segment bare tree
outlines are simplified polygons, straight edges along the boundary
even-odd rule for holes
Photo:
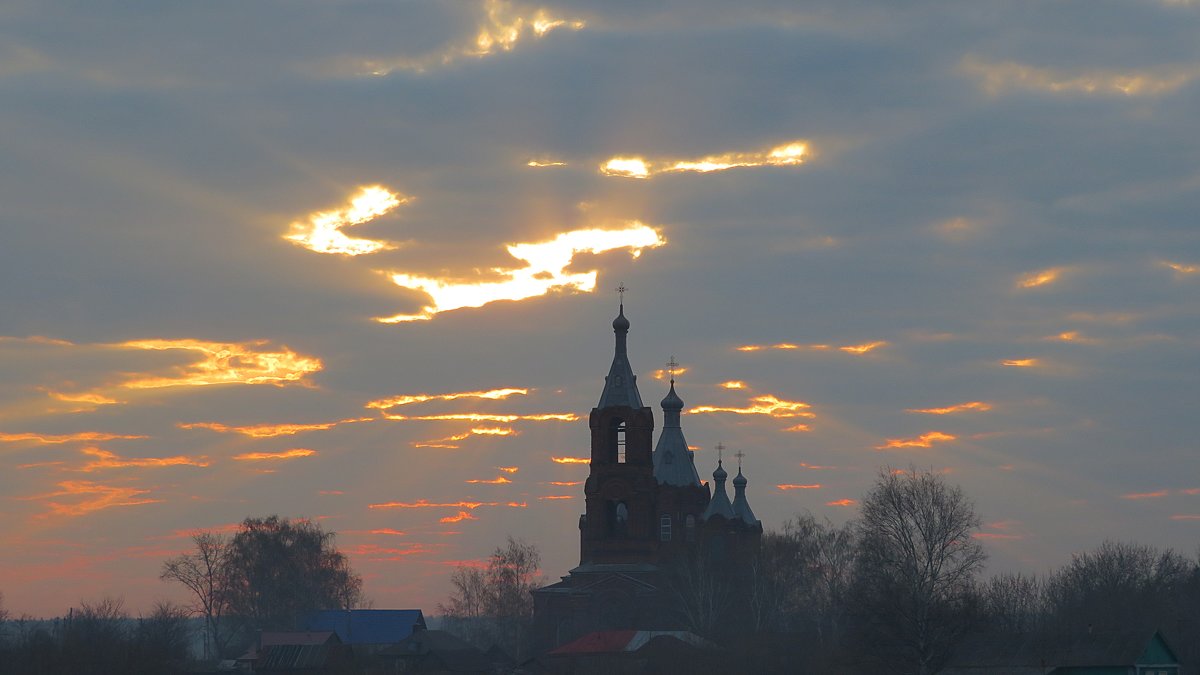
[[[439,611],[449,619],[453,628],[465,638],[486,647],[489,643],[500,644],[516,657],[524,650],[533,616],[532,591],[539,587],[540,554],[535,544],[508,536],[505,547],[499,547],[491,554],[485,569],[467,566],[458,566],[450,577],[455,590],[445,605],[439,604]]]
[[[665,569],[665,584],[669,600],[669,605],[689,630],[703,636],[714,637],[733,608],[735,584],[727,565],[723,564],[716,556],[710,555],[701,547],[675,557]]]
[[[1006,633],[1029,633],[1043,628],[1045,611],[1044,598],[1044,584],[1036,577],[1010,573],[993,576],[983,586],[981,592],[981,611],[987,623],[991,628]]]
[[[224,629],[222,621],[229,607],[229,579],[226,566],[227,542],[219,535],[209,532],[202,532],[193,536],[194,552],[165,561],[160,576],[163,581],[175,581],[185,586],[194,596],[192,612],[204,617],[206,638],[204,644],[205,658],[209,656],[210,644],[215,655],[223,655],[231,637]]]
[[[981,545],[971,535],[981,525],[972,503],[957,486],[949,486],[934,472],[914,469],[898,472],[884,469],[862,503],[859,531],[860,544],[855,577],[856,612],[866,635],[864,645],[895,671],[920,675],[935,673],[968,627],[966,619],[974,602],[974,579],[984,566],[986,555]]]

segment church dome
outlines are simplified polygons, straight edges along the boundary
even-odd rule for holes
[[[630,328],[630,323],[623,313],[623,305],[618,316],[613,320],[612,325],[615,330],[626,331]]]
[[[676,393],[674,387],[674,383],[673,380],[670,389],[668,393],[661,402],[661,406],[665,411],[670,410],[682,410],[684,403],[680,397]]]

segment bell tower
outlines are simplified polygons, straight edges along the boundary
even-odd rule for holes
[[[630,323],[623,314],[623,296],[619,313],[612,323],[615,335],[615,352],[598,405],[590,412],[591,450],[590,474],[585,484],[585,513],[580,520],[580,563],[642,563],[654,560],[658,534],[656,515],[654,469],[652,448],[654,423],[652,409],[643,405],[628,358],[626,342]]]

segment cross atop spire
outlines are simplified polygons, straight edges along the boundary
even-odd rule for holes
[[[670,376],[670,381],[673,386],[675,379],[675,369],[680,365],[672,354],[670,358],[666,365],[668,368]]]
[[[624,294],[628,289],[624,285],[622,281],[615,290],[619,293],[620,303],[623,309],[623,298]]]
[[[738,464],[739,474],[741,471],[742,459],[745,455],[744,451],[739,450],[735,455],[738,460]]]
[[[715,447],[718,452],[718,456],[719,464],[722,462],[722,458],[723,452],[726,448],[723,442],[719,442]]]

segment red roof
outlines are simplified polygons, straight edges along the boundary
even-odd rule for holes
[[[589,633],[548,653],[551,654],[575,654],[620,652],[625,651],[630,643],[639,631],[633,630],[612,630]]]

